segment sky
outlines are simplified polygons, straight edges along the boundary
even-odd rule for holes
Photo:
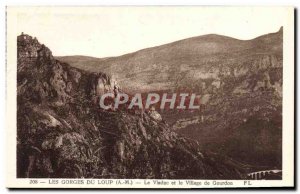
[[[218,34],[245,40],[252,39],[258,36],[269,33],[278,31],[284,22],[284,9],[277,7],[253,8],[239,7],[199,7],[195,6],[175,7],[167,7],[163,6],[157,7],[128,7],[22,7],[9,7],[7,12],[11,11],[16,18],[16,30],[18,34],[25,33],[35,37],[42,43],[50,48],[54,56],[81,55],[99,57],[105,57],[118,56],[146,48],[160,45],[187,38],[208,34]]]

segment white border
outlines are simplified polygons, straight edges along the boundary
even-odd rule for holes
[[[293,18],[294,14],[292,7],[284,9],[287,9],[286,23],[284,25],[284,50],[283,75],[284,79],[283,84],[283,181],[252,181],[253,185],[246,185],[249,187],[268,187],[293,186],[294,182],[294,112],[294,22]],[[7,153],[7,167],[6,178],[7,182],[5,186],[19,188],[31,188],[36,186],[32,185],[29,185],[29,179],[16,179],[16,146],[16,97],[16,35],[13,29],[17,29],[13,26],[17,24],[16,18],[9,11],[8,15],[7,36],[7,56],[6,87],[7,91],[6,96],[6,136],[6,150],[10,149]],[[48,187],[58,188],[58,185],[38,184],[35,188],[50,188]],[[245,187],[244,181],[234,181],[233,187]],[[62,188],[79,188],[83,185],[59,185]],[[85,188],[101,188],[97,185],[84,185]],[[105,188],[118,188],[118,185],[105,185]],[[131,185],[121,185],[120,188],[133,188]],[[155,185],[150,185],[146,188],[157,188]],[[187,186],[181,186],[177,188],[191,188]],[[46,179],[39,179],[39,181],[43,181]],[[139,188],[136,184],[134,188]],[[160,186],[159,188],[166,188]],[[201,188],[206,188],[202,186]]]

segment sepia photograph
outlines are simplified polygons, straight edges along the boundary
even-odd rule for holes
[[[7,7],[7,102],[7,132],[9,149],[8,158],[8,187],[41,188],[216,188],[254,187],[294,187],[294,7],[207,7],[203,6],[83,7]]]

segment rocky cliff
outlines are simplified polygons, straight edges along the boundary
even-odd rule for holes
[[[235,161],[225,155],[217,154],[205,150],[201,150],[197,141],[187,139],[174,132],[169,125],[162,121],[154,119],[150,114],[145,112],[105,111],[99,109],[97,102],[98,96],[106,92],[118,92],[121,84],[107,74],[99,72],[95,73],[75,68],[54,58],[50,50],[29,35],[23,34],[18,37],[17,92],[17,177],[44,178],[48,177],[57,178],[164,178],[173,179],[178,178],[183,179],[187,178],[200,179],[242,179],[250,167]]]

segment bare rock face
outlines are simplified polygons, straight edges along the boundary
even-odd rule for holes
[[[171,130],[169,126],[159,119],[155,119],[150,114],[143,112],[139,114],[122,111],[104,111],[99,109],[95,97],[109,91],[118,91],[119,87],[116,80],[103,73],[90,73],[70,66],[53,58],[50,50],[28,35],[18,36],[17,117],[17,177],[44,178],[48,177],[59,178],[165,178],[234,179],[244,178],[244,174],[247,170],[244,166],[222,155],[218,155],[199,149],[199,144],[195,141],[185,139]]]
[[[98,97],[106,93],[114,93],[112,94],[119,92],[120,89],[118,84],[116,80],[112,79],[111,76],[108,75],[103,73],[93,73],[89,75],[90,79],[90,84],[91,86],[90,95],[94,96],[98,96]]]

